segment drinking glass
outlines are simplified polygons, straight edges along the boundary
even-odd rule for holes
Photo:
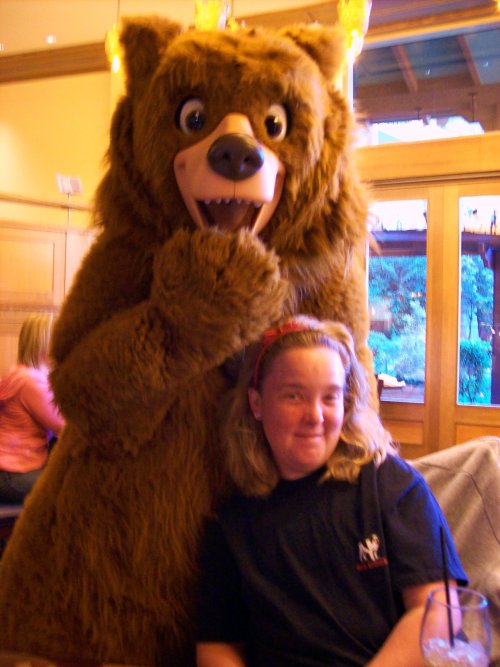
[[[426,667],[488,667],[491,647],[491,631],[488,613],[488,602],[484,595],[469,588],[457,587],[450,588],[448,604],[445,586],[431,591],[428,598],[421,628],[420,645]]]

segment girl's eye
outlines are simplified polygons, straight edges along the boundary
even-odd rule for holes
[[[198,98],[191,98],[182,104],[177,114],[178,119],[177,124],[182,131],[187,134],[192,134],[198,132],[203,129],[206,119],[205,108],[203,102]]]
[[[286,137],[288,126],[288,122],[286,109],[280,104],[272,104],[268,110],[265,120],[265,126],[268,136],[275,141],[281,141]]]
[[[328,402],[335,402],[341,399],[343,394],[342,395],[342,391],[338,390],[340,391],[332,392],[332,393],[325,396],[325,401]]]

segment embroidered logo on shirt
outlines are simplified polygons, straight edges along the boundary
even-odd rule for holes
[[[379,536],[373,533],[362,541],[358,542],[358,557],[359,561],[356,566],[357,571],[364,571],[385,566],[388,565],[388,559],[384,556],[379,556],[380,540]]]

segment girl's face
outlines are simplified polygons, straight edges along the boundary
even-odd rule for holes
[[[287,349],[275,358],[262,382],[261,391],[251,388],[247,391],[250,407],[255,418],[260,421],[282,478],[292,480],[306,476],[325,464],[337,446],[344,418],[344,394],[345,372],[339,353],[326,347],[298,348]]]

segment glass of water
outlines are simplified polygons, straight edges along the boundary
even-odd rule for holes
[[[455,587],[450,588],[448,601],[446,591],[443,586],[434,590],[429,595],[421,628],[420,645],[426,667],[488,667],[491,648],[491,631],[488,613],[488,603],[486,597],[480,593],[469,588]]]

